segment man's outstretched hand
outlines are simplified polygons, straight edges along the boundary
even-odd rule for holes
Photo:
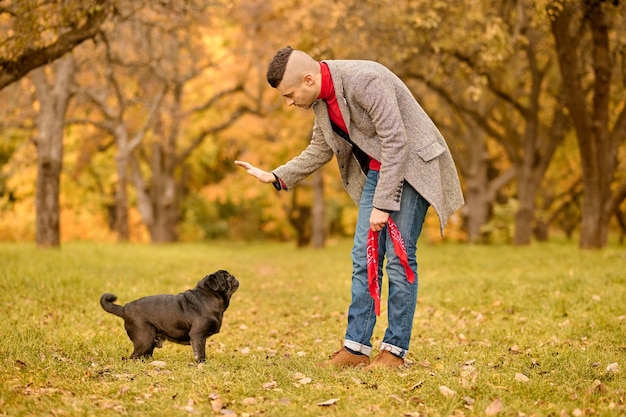
[[[257,178],[260,182],[267,183],[272,183],[276,181],[275,175],[270,172],[262,170],[254,166],[249,163],[244,161],[239,161],[237,160],[233,162],[239,166],[245,169],[247,173]]]

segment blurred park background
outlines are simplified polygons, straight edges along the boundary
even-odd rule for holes
[[[577,241],[582,249],[602,248],[613,240],[623,244],[626,233],[626,5],[621,0],[384,0],[310,1],[291,0],[0,0],[0,241],[33,241],[43,248],[77,240],[169,243],[218,239],[294,241],[299,246],[323,247],[329,239],[351,235],[357,209],[343,191],[334,162],[288,193],[276,193],[270,185],[260,184],[232,163],[239,158],[269,170],[298,154],[307,144],[314,114],[289,107],[264,79],[267,64],[278,48],[288,45],[307,51],[317,59],[366,59],[380,61],[401,77],[442,131],[454,155],[467,203],[451,220],[445,239],[458,242],[527,244],[560,236]],[[440,242],[435,216],[428,217],[425,239]]]

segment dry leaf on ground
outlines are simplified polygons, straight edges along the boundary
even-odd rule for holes
[[[486,408],[485,413],[486,416],[494,416],[500,413],[503,409],[503,404],[501,400],[502,399],[496,399]]]
[[[339,401],[339,398],[334,398],[327,400],[316,404],[319,406],[329,406],[333,405]]]
[[[515,379],[517,382],[521,382],[525,383],[530,381],[530,379],[525,375],[521,373],[515,373]]]
[[[276,387],[277,385],[276,381],[271,381],[264,383],[263,386],[264,389],[272,389]]]
[[[607,372],[612,373],[618,373],[619,371],[619,364],[616,362],[608,365],[607,364],[606,370]]]
[[[221,411],[223,407],[223,403],[221,399],[219,398],[218,398],[211,401],[211,406],[214,412],[219,412]]]
[[[446,397],[450,398],[456,395],[456,391],[453,390],[443,385],[439,387],[439,389],[440,393]]]

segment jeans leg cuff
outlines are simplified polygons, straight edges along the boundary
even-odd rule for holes
[[[361,353],[365,355],[370,356],[372,349],[373,348],[353,341],[348,340],[344,340],[344,347],[348,348],[353,351]]]
[[[408,350],[404,349],[398,347],[385,342],[382,342],[380,346],[380,350],[383,351],[388,351],[397,356],[404,359],[408,353]]]

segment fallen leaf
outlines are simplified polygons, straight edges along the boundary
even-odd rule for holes
[[[312,382],[312,378],[306,377],[301,379],[298,382],[303,385],[304,385],[308,384]]]
[[[475,403],[475,399],[472,399],[474,398],[467,396],[465,396],[461,398],[467,405],[471,405]]]
[[[530,379],[525,375],[521,373],[515,373],[515,379],[517,382],[521,382],[526,383],[530,381]]]
[[[333,405],[339,401],[339,398],[334,398],[327,400],[316,404],[319,406],[329,406]]]
[[[619,371],[619,364],[616,362],[608,365],[607,364],[606,370],[607,372],[612,373],[618,373]]]
[[[296,379],[301,379],[305,377],[305,374],[304,374],[300,372],[296,372],[295,374],[294,372],[293,378]]]
[[[215,412],[219,412],[221,411],[223,407],[223,403],[221,399],[219,398],[212,400],[211,403],[212,410]]]
[[[154,366],[156,368],[165,368],[166,363],[162,361],[154,361],[150,362],[150,365]]]
[[[521,351],[518,345],[514,345],[509,348],[509,352],[512,354],[517,354],[521,353]]]
[[[607,391],[607,387],[601,381],[596,379],[588,390],[589,393],[598,392],[602,393]]]
[[[476,382],[478,377],[478,373],[476,368],[471,365],[464,365],[461,370],[460,375],[461,386],[465,388],[469,388],[473,386]]]
[[[443,386],[439,386],[439,389],[440,393],[446,397],[450,398],[455,396],[457,392],[447,387],[442,385]]]
[[[486,416],[494,416],[500,413],[503,409],[503,404],[501,400],[500,399],[496,399],[486,408],[485,413]]]
[[[242,404],[247,405],[253,405],[257,404],[257,399],[254,397],[247,397],[242,400]]]
[[[277,385],[276,381],[271,381],[263,384],[262,387],[265,389],[272,389],[276,387]]]
[[[122,405],[115,401],[105,400],[103,400],[98,402],[98,406],[101,408],[106,409],[111,409],[116,411],[120,413],[126,413],[125,409]]]

